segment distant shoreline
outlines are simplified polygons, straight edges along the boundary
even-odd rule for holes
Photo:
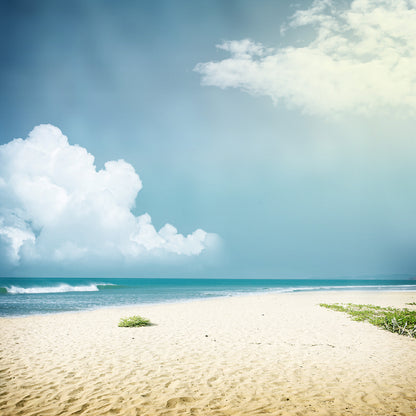
[[[396,290],[403,291],[416,290],[416,282],[412,280],[367,280],[283,279],[134,279],[130,278],[104,279],[73,278],[69,279],[51,278],[12,278],[6,279],[2,278],[0,282],[0,316],[25,316],[87,310],[134,305],[161,304],[183,302],[198,299],[208,299],[220,297],[231,297],[248,294],[305,292],[309,291],[370,290],[382,291],[387,290]]]
[[[254,295],[264,293],[292,293],[326,291],[350,291],[355,290],[396,291],[409,291],[416,290],[416,281],[410,280],[367,280],[283,279],[133,279],[129,278],[105,279],[72,278],[68,279],[48,278],[14,278],[6,279],[2,278],[0,282],[0,316],[18,316],[47,315],[56,313],[138,305],[161,304],[183,302],[201,299],[209,299],[221,297],[231,297],[250,294]]]

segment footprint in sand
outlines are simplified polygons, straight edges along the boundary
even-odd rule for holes
[[[183,404],[193,402],[193,399],[190,397],[178,397],[180,398],[175,398],[169,399],[166,403],[166,408],[174,408],[179,404]]]
[[[212,377],[207,380],[207,385],[210,387],[212,387],[212,383],[217,380],[217,377]]]

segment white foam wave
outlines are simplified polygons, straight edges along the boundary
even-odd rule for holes
[[[405,284],[389,285],[377,284],[379,285],[332,285],[310,286],[304,285],[306,286],[274,287],[265,287],[261,289],[257,288],[248,288],[244,290],[229,290],[207,291],[200,292],[202,295],[207,297],[214,296],[222,297],[225,296],[233,296],[246,295],[250,294],[255,295],[261,293],[293,293],[300,292],[327,291],[369,290],[390,291],[397,291],[416,290],[416,285],[412,284],[406,285]]]
[[[60,284],[56,286],[40,287],[22,288],[24,287],[14,286],[6,287],[7,292],[11,294],[36,294],[53,293],[76,292],[87,292],[100,291],[97,284],[84,285],[78,286],[73,286],[66,284]]]
[[[376,285],[342,285],[320,286],[312,287],[314,286],[294,287],[288,288],[286,292],[292,292],[315,291],[330,291],[343,290],[341,291],[350,290],[378,290],[383,291],[408,290],[412,290],[416,288],[416,286],[411,284],[409,285],[404,285],[400,284],[394,285],[387,285],[380,284]]]

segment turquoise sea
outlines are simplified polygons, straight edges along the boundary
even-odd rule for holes
[[[339,279],[333,280],[311,279],[168,279],[123,278],[0,278],[0,316],[14,316],[55,313],[72,311],[91,310],[105,307],[182,301],[263,292],[289,292],[329,290],[416,290],[416,279],[397,280],[373,279],[367,280]]]

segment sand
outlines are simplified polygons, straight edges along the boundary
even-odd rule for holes
[[[87,312],[0,319],[1,340],[0,363],[0,415],[261,415],[416,415],[416,340],[388,332],[366,323],[351,321],[345,314],[318,307],[319,302],[351,302],[404,307],[405,302],[416,302],[416,292],[314,292],[233,297],[169,304],[107,309]],[[139,313],[158,325],[142,328],[118,328],[119,318]]]

